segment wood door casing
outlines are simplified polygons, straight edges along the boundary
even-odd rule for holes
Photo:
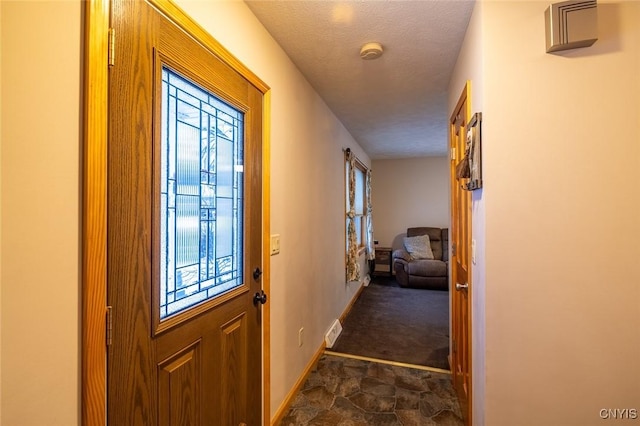
[[[451,292],[452,306],[452,374],[462,413],[467,425],[472,425],[471,410],[472,391],[471,384],[471,314],[470,296],[472,291],[470,255],[471,249],[471,197],[470,192],[462,188],[462,180],[456,179],[456,165],[463,159],[465,152],[467,127],[470,117],[470,83],[467,82],[450,120],[450,147],[452,154],[450,163],[451,197],[452,206],[451,227],[452,255],[451,260],[452,288]]]
[[[108,244],[107,299],[112,311],[112,343],[108,351],[107,408],[109,425],[217,425],[260,424],[262,415],[261,309],[253,305],[253,294],[261,290],[260,280],[254,280],[250,271],[261,265],[262,199],[262,92],[207,50],[146,2],[125,0],[112,2],[113,27],[116,35],[115,51],[119,53],[110,73],[109,101],[110,105],[108,161]],[[162,65],[169,66],[226,102],[244,112],[244,249],[243,282],[239,287],[163,322],[157,321],[154,287],[158,272],[158,240],[156,236],[159,190],[157,186],[160,100],[160,70]]]

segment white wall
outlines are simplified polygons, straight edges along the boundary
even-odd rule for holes
[[[19,2],[1,1],[0,5],[2,54],[1,91],[1,225],[1,347],[2,425],[68,426],[79,423],[79,288],[80,169],[81,5],[79,1],[49,2]]]
[[[73,425],[79,423],[79,305],[80,287],[79,274],[81,89],[81,1],[43,2],[1,2],[2,54],[2,186],[1,297],[2,422],[7,425]],[[281,253],[271,258],[271,351],[272,414],[276,410],[318,348],[332,320],[341,314],[359,286],[344,283],[344,177],[343,148],[350,147],[367,166],[370,160],[243,3],[239,1],[198,2],[181,0],[178,4],[272,88],[271,159],[271,231],[281,235]],[[305,344],[298,348],[298,328],[305,328]]]
[[[484,1],[476,9],[480,52],[461,55],[457,78],[470,78],[479,84],[484,123],[483,134],[484,189],[474,202],[474,222],[485,221],[485,235],[474,234],[486,249],[479,262],[484,269],[486,345],[477,348],[485,358],[484,415],[480,424],[507,425],[517,419],[522,426],[544,424],[575,425],[601,424],[599,413],[602,408],[638,408],[640,393],[640,270],[635,267],[640,251],[636,240],[640,237],[640,189],[634,183],[640,164],[640,106],[637,101],[640,96],[640,2],[598,2],[598,40],[593,47],[551,55],[545,53],[544,12],[549,3],[533,1],[514,2]]]
[[[448,227],[449,221],[449,163],[447,157],[422,157],[416,158],[389,160],[373,160],[372,165],[372,194],[374,238],[379,241],[379,246],[395,246],[400,247],[402,243],[401,236],[405,236],[407,227],[423,226]]]

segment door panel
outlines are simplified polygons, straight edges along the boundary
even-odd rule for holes
[[[451,294],[452,302],[452,371],[454,383],[466,425],[472,424],[471,417],[471,350],[470,293],[472,289],[469,260],[471,243],[471,201],[470,192],[462,189],[462,181],[456,178],[456,165],[464,157],[465,149],[467,124],[469,119],[469,84],[467,84],[454,111],[450,121],[450,148],[453,154],[450,167],[452,211],[451,223],[452,257],[452,290]]]
[[[158,393],[159,419],[159,425],[198,424],[198,414],[201,410],[200,390],[201,386],[201,377],[199,373],[201,369],[201,349],[200,340],[189,347],[185,348],[166,360],[159,363],[159,389]]]
[[[224,424],[234,424],[233,419],[237,417],[236,412],[242,413],[247,409],[243,390],[238,384],[245,383],[248,372],[244,367],[246,364],[246,354],[244,348],[247,344],[247,318],[244,314],[226,323],[220,328],[221,336],[220,355],[222,363],[221,374],[222,391],[221,400],[222,404],[221,411],[221,418],[224,419]]]
[[[112,3],[112,26],[115,32],[115,65],[110,69],[109,88],[108,209],[108,247],[107,298],[112,314],[112,344],[108,347],[107,409],[109,425],[260,425],[262,412],[261,309],[253,304],[253,295],[261,290],[260,279],[253,279],[251,271],[261,265],[262,94],[259,90],[146,2],[117,0]],[[223,117],[225,108],[238,111],[243,127],[237,126],[238,146],[233,162],[222,170],[208,167],[210,161],[196,160],[201,169],[182,173],[196,178],[196,185],[184,190],[199,199],[184,217],[174,239],[176,246],[183,241],[191,250],[180,265],[188,276],[180,273],[174,281],[167,281],[161,266],[178,261],[176,250],[162,241],[160,231],[170,195],[162,189],[163,175],[168,169],[162,157],[172,150],[163,145],[163,138],[170,138],[163,105],[163,69],[173,71],[221,103],[220,109],[189,108],[189,113],[178,111],[179,119],[194,126],[189,133],[200,138],[200,143],[188,144],[183,133],[175,135],[177,150],[186,149],[185,158],[194,155],[214,157],[228,145],[226,130],[203,123],[204,109],[210,110],[210,123]],[[239,201],[228,201],[240,215],[241,225],[233,228],[246,231],[233,236],[241,251],[240,261],[212,256],[212,270],[201,253],[214,253],[222,226],[205,238],[204,227],[221,219],[222,206],[227,200],[222,175],[232,178],[229,188],[241,195]],[[161,304],[184,297],[188,302],[191,295],[211,290],[209,299],[194,299],[184,310],[161,312]],[[171,186],[185,185],[188,180],[178,172]],[[203,186],[211,189],[211,203],[203,201]],[[164,294],[160,292],[161,282],[166,282]],[[197,101],[181,94],[189,103]]]

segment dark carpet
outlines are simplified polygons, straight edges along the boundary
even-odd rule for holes
[[[392,277],[374,277],[370,285],[364,289],[344,321],[342,333],[330,351],[386,360],[439,368],[448,370],[449,336],[449,295],[447,291],[400,288]]]

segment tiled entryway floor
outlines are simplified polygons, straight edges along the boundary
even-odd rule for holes
[[[289,410],[281,422],[280,426],[323,425],[347,426],[384,425],[444,425],[459,426],[463,424],[457,398],[448,374],[324,354],[309,375],[301,390],[297,394]]]

